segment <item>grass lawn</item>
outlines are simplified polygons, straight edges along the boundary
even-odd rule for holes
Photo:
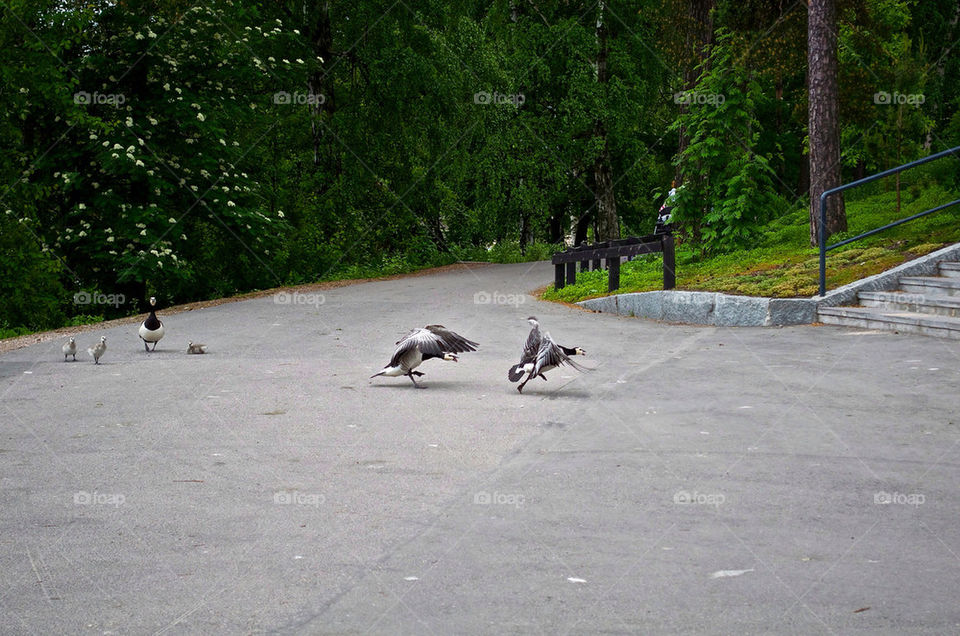
[[[676,245],[677,289],[722,292],[742,295],[780,297],[810,297],[818,292],[818,250],[809,246],[808,212],[805,206],[770,223],[755,248],[706,257],[700,256],[689,243]],[[882,271],[960,240],[960,205],[958,205],[831,251],[827,254],[827,289],[832,289]],[[846,207],[849,231],[830,237],[831,244],[868,230],[959,198],[960,192],[937,185],[931,185],[922,191],[902,190],[902,211],[896,211],[896,194],[892,191],[847,200]],[[622,264],[618,294],[662,289],[662,256],[650,255]],[[545,300],[572,302],[608,295],[606,271],[577,273],[577,283],[556,291],[551,284],[543,294]]]

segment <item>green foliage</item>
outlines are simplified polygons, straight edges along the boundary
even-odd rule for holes
[[[15,217],[12,210],[0,213],[0,328],[23,327],[32,330],[56,327],[63,321],[67,294],[60,281],[61,265],[48,250],[39,247],[30,219]]]
[[[746,295],[778,297],[813,296],[817,291],[819,261],[818,250],[806,244],[808,211],[803,203],[792,211],[770,222],[763,237],[753,247],[704,257],[688,243],[678,245],[676,256],[678,289],[722,292]],[[926,254],[952,242],[960,242],[960,208],[954,207],[897,227],[830,252],[828,256],[828,287],[833,288],[882,271],[915,257]],[[900,213],[896,212],[894,192],[886,192],[848,201],[849,230],[833,238],[840,240],[960,197],[960,191],[932,184],[904,206]],[[650,256],[622,264],[618,294],[662,289],[662,257]],[[588,298],[608,295],[606,272],[577,273],[577,283],[558,290],[550,288],[543,294],[546,300],[576,302]]]
[[[721,30],[707,60],[700,67],[702,72],[694,89],[677,95],[689,106],[673,124],[672,129],[686,131],[690,142],[678,155],[676,162],[685,179],[676,196],[674,221],[681,231],[691,236],[704,251],[713,253],[748,246],[762,232],[764,223],[784,208],[773,186],[774,173],[767,157],[756,152],[761,133],[761,124],[757,116],[757,109],[767,93],[754,76],[734,56],[729,33]]]
[[[609,164],[622,234],[642,235],[652,231],[658,196],[676,175],[684,182],[676,215],[695,253],[717,254],[768,238],[804,245],[798,223],[776,220],[804,196],[806,13],[803,4],[716,0],[709,56],[702,66],[689,6],[677,0],[535,3],[426,0],[410,6],[379,0],[338,3],[305,0],[262,3],[216,0],[208,2],[12,0],[0,6],[0,213],[0,295],[0,327],[37,329],[136,311],[148,295],[159,295],[165,305],[287,284],[405,272],[461,260],[522,261],[549,257],[566,239],[596,236],[597,164]],[[960,37],[953,1],[858,0],[839,2],[845,179],[960,142],[960,58],[948,47]],[[958,171],[941,165],[903,179],[901,197],[908,206],[935,183],[955,183]],[[79,289],[126,296],[122,307],[75,305],[72,295]],[[873,103],[875,92],[924,93],[924,104],[893,107]],[[675,92],[691,89],[688,108],[675,103]],[[681,128],[691,140],[678,154]],[[601,81],[599,64],[605,52],[606,81]]]

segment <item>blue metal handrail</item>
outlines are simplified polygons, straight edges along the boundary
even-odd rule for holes
[[[826,245],[826,201],[829,196],[873,181],[943,157],[960,153],[960,145],[873,175],[824,191],[820,197],[819,254],[819,294],[822,298],[826,292],[826,252],[871,235],[960,203],[960,199],[950,202],[911,216],[865,232],[832,245]]]

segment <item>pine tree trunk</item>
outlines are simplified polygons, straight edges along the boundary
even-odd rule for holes
[[[820,197],[824,191],[839,186],[841,182],[839,119],[836,0],[810,0],[808,16],[809,122],[810,168],[810,241],[813,246],[819,245]],[[845,210],[842,195],[838,194],[828,198],[826,237],[847,229]]]

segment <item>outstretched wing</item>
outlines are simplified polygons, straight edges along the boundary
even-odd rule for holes
[[[540,348],[537,354],[536,363],[533,372],[533,376],[536,376],[542,369],[567,364],[580,371],[585,369],[572,360],[552,339],[548,333],[543,334]]]
[[[541,345],[543,339],[540,331],[539,326],[534,326],[531,330],[526,341],[521,359],[521,364],[524,364],[535,361],[539,353]]]
[[[475,351],[479,344],[469,340],[450,330],[440,325],[429,325],[424,329],[431,333],[440,346],[440,352],[462,353],[463,352]]]
[[[445,352],[458,353],[470,351],[475,351],[479,344],[469,340],[439,325],[429,325],[425,327],[412,330],[397,342],[397,347],[389,365],[393,366],[397,365],[406,353],[416,348],[423,354],[442,356]]]

